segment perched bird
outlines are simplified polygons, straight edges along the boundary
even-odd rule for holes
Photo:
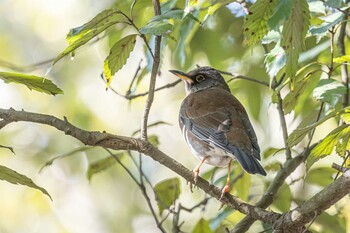
[[[187,96],[182,103],[179,114],[179,124],[186,142],[194,155],[200,159],[200,163],[193,169],[195,182],[196,182],[201,165],[204,163],[219,167],[228,167],[228,171],[227,182],[222,191],[221,198],[230,190],[230,170],[232,161],[237,160],[244,170],[252,174],[260,174],[265,176],[266,172],[259,163],[260,157],[260,150],[256,135],[246,112],[242,105],[231,93],[229,88],[224,79],[218,71],[210,67],[201,67],[186,73],[175,70],[169,70],[184,81]]]

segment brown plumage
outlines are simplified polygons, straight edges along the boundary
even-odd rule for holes
[[[204,162],[215,166],[222,167],[228,166],[229,171],[232,160],[237,160],[240,164],[248,173],[266,175],[266,173],[259,163],[260,157],[260,151],[256,135],[245,110],[241,103],[232,95],[225,81],[219,72],[210,67],[201,67],[188,73],[172,70],[171,72],[185,81],[187,95],[182,103],[179,115],[179,123],[185,139],[192,152],[201,160],[200,164],[194,169],[195,180],[198,175],[200,167]],[[222,192],[222,196],[229,191],[229,173],[227,183]]]

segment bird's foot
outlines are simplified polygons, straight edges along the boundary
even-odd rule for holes
[[[189,185],[190,189],[190,190],[193,194],[193,187],[196,187],[196,185],[198,178],[199,171],[195,169],[194,171],[193,169],[194,183],[187,181],[187,185]]]
[[[227,183],[222,190],[221,195],[219,199],[219,201],[221,201],[225,194],[229,192],[230,191],[230,187]]]

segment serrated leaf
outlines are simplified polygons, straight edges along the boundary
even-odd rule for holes
[[[108,156],[108,157],[98,160],[90,164],[89,165],[87,173],[87,176],[88,180],[91,180],[92,176],[109,168],[116,164],[117,162],[112,156]],[[115,156],[121,156],[124,154],[118,154]]]
[[[313,149],[307,159],[306,164],[306,169],[309,170],[312,165],[317,161],[320,159],[325,157],[331,154],[334,149],[334,147],[338,144],[341,137],[342,137],[343,133],[345,133],[349,130],[347,129],[349,125],[343,125],[339,127],[338,127],[331,132],[314,148]]]
[[[294,76],[297,70],[297,66],[298,62],[299,54],[301,50],[304,46],[304,39],[309,28],[310,24],[310,13],[309,9],[308,4],[305,0],[295,0],[292,9],[290,16],[286,22],[283,25],[281,44],[281,47],[285,50],[286,54],[286,72],[287,76],[292,77]]]
[[[48,192],[43,188],[35,184],[31,179],[26,176],[19,173],[11,169],[4,166],[0,165],[0,180],[3,180],[9,182],[13,184],[18,184],[23,185],[36,189],[40,191],[44,194],[47,195],[52,201],[52,199]]]
[[[210,227],[209,222],[202,218],[196,223],[196,224],[192,232],[193,233],[213,233],[213,232]]]
[[[302,95],[308,95],[317,84],[318,80],[321,79],[319,75],[312,74],[308,74],[308,75],[300,80],[294,84],[294,89],[289,92],[284,99],[283,104],[284,113],[286,114],[290,113],[294,109],[298,102],[299,97]],[[308,92],[305,91],[309,90],[308,91]]]
[[[166,209],[167,209],[172,205],[173,205],[176,200],[179,196],[181,192],[180,186],[180,182],[179,178],[175,178],[167,179],[162,181],[158,183],[154,186],[154,190],[160,214]]]
[[[5,83],[14,83],[21,84],[27,86],[30,90],[34,90],[40,92],[48,94],[56,95],[57,94],[63,94],[63,91],[59,88],[50,80],[46,78],[38,76],[24,74],[8,72],[0,72],[0,79],[4,80]]]
[[[309,171],[306,175],[305,181],[306,183],[318,185],[324,187],[328,185],[333,182],[333,178],[332,175],[335,174],[336,170],[332,168],[328,167],[318,167],[320,168],[316,168]]]
[[[344,55],[344,56],[333,58],[333,62],[336,63],[340,63],[338,64],[343,63],[350,63],[350,55]]]
[[[257,0],[249,9],[250,13],[246,17],[245,21],[243,25],[244,37],[244,43],[247,45],[254,45],[264,37],[267,33],[269,29],[268,22],[269,18],[272,16],[274,7],[275,7],[277,0]]]
[[[294,1],[295,0],[279,0],[281,1],[277,1],[277,4],[274,9],[273,14],[268,21],[268,26],[269,24],[270,28],[276,30],[282,21],[288,19],[291,13],[292,8]]]
[[[131,52],[134,48],[136,41],[136,34],[131,34],[121,39],[115,43],[111,49],[109,54],[105,60],[104,63],[104,74],[106,78],[106,87],[108,88],[112,80],[113,75],[119,70],[123,67],[129,57]]]
[[[79,147],[73,150],[58,156],[52,158],[48,161],[40,168],[39,172],[40,172],[46,167],[52,165],[53,162],[58,159],[62,159],[73,155],[79,152],[87,151],[88,150],[93,148],[95,147],[87,146],[81,146],[83,147]]]
[[[339,99],[343,97],[341,96],[346,93],[346,87],[341,83],[333,79],[321,79],[323,80],[319,80],[319,82],[317,86],[314,90],[313,92],[313,96],[318,100],[329,103],[330,105],[334,107],[339,100]]]
[[[341,115],[345,113],[345,114],[350,112],[350,108],[348,106],[340,111],[333,111],[318,121],[312,124],[302,128],[298,128],[296,129],[289,135],[288,140],[288,146],[291,147],[299,143],[310,131],[326,121],[331,118]]]
[[[342,134],[336,146],[336,153],[340,156],[344,158],[346,157],[346,151],[350,149],[350,126],[342,131]]]
[[[172,32],[174,28],[174,24],[173,26],[168,20],[164,20],[160,21],[155,21],[151,22],[144,26],[145,27],[140,28],[140,32],[143,34],[149,34],[153,35],[166,36]]]
[[[284,212],[286,212],[290,210],[292,198],[292,194],[289,186],[284,182],[277,194],[276,198],[273,203],[273,205],[281,211]]]
[[[338,24],[343,20],[344,16],[343,12],[337,11],[336,12],[332,14],[322,18],[324,21],[322,24],[317,27],[313,27],[310,29],[310,33],[317,36],[317,42],[319,42],[323,36],[324,37],[327,34],[330,28]]]
[[[285,52],[279,44],[277,43],[275,47],[267,54],[264,61],[266,68],[267,71],[270,77],[270,78],[275,77],[280,70],[284,67],[286,63],[286,59]]]
[[[93,19],[81,26],[71,29],[67,35],[66,39],[69,45],[66,49],[57,56],[53,62],[53,65],[57,63],[61,59],[66,56],[70,54],[75,50],[85,44],[105,30],[119,22],[121,22],[124,17],[119,10],[115,9],[109,9],[105,10],[94,17]]]

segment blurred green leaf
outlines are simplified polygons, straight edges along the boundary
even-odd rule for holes
[[[174,28],[174,25],[172,24],[167,20],[162,20],[164,21],[152,21],[148,23],[148,24],[141,28],[140,27],[140,32],[143,34],[148,34],[155,35],[166,36],[172,32]]]
[[[54,157],[46,162],[40,169],[39,172],[40,172],[46,167],[52,165],[53,162],[57,159],[62,159],[68,157],[77,153],[80,152],[86,151],[94,148],[95,147],[87,146],[81,146],[83,147],[79,147],[73,150],[61,155]]]
[[[7,167],[0,165],[0,180],[3,180],[13,184],[18,184],[23,185],[36,189],[40,191],[44,194],[47,195],[52,201],[52,199],[48,192],[43,188],[35,184],[31,179],[26,176],[19,173]]]
[[[153,146],[158,147],[160,143],[157,135],[149,135],[148,138],[148,140]]]
[[[236,191],[238,197],[245,201],[248,201],[249,193],[251,185],[251,177],[248,173],[243,171],[243,169],[239,166],[237,166],[236,172],[234,173],[238,174],[234,177],[234,180],[237,176],[238,178],[236,182],[230,187],[235,191]],[[242,177],[238,177],[238,176],[240,176]]]
[[[286,62],[286,60],[285,51],[280,46],[278,42],[275,47],[266,55],[264,62],[266,66],[266,69],[270,77],[270,78],[275,77],[280,70],[285,66]]]
[[[318,227],[319,230],[315,230],[312,228],[310,229],[314,232],[325,233],[334,232],[346,232],[347,227],[346,226],[346,219],[343,214],[339,214],[331,215],[328,212],[324,212],[318,216],[315,220],[315,226],[316,224],[322,227]]]
[[[294,109],[298,102],[300,96],[303,95],[309,95],[313,89],[315,87],[316,87],[317,83],[320,78],[320,76],[316,74],[312,73],[308,73],[305,77],[295,83],[294,90],[292,90],[288,93],[284,99],[283,104],[284,113],[286,114],[290,113]]]
[[[272,162],[274,163],[269,163],[269,164],[264,166],[264,169],[268,171],[277,171],[281,170],[282,166],[283,165],[279,162]]]
[[[161,215],[164,210],[169,208],[172,204],[173,205],[176,200],[179,196],[181,192],[180,186],[180,182],[179,178],[175,178],[167,179],[158,183],[154,186],[154,190],[160,214]]]
[[[344,15],[342,12],[338,11],[336,11],[336,12],[330,15],[323,17],[324,23],[323,23],[317,27],[312,27],[310,30],[311,35],[316,35],[317,37],[317,42],[319,42],[323,36],[324,37],[327,34],[329,29],[334,26],[340,23],[343,19]]]
[[[66,49],[57,56],[53,62],[53,65],[61,59],[75,50],[88,42],[99,34],[117,23],[121,22],[125,19],[119,10],[115,9],[109,9],[103,11],[94,17],[93,19],[81,26],[71,29],[67,35],[66,39],[69,45]]]
[[[280,148],[270,147],[266,149],[263,153],[263,158],[265,159],[269,157],[273,156],[277,153],[284,150],[284,148]]]
[[[342,5],[343,1],[341,0],[328,0],[326,1],[325,2],[325,6],[331,7],[334,8],[340,8]]]
[[[349,133],[349,128],[348,130],[349,125],[343,125],[339,127],[338,127],[331,132],[314,148],[313,149],[308,157],[306,163],[306,167],[308,171],[312,165],[318,160],[331,154],[337,144],[341,144],[344,143],[340,140],[343,136],[344,135]]]
[[[294,0],[279,0],[281,1],[277,1],[277,4],[274,9],[273,14],[269,19],[268,21],[268,25],[269,25],[271,29],[278,30],[278,28],[281,22],[288,19],[290,16]]]
[[[285,183],[284,183],[279,190],[277,194],[276,198],[273,203],[273,205],[281,211],[284,212],[286,212],[290,210],[292,198],[292,194],[289,186]]]
[[[208,221],[204,220],[206,219],[201,218],[197,223],[194,228],[192,232],[193,233],[213,233],[213,232],[210,228]]]
[[[297,144],[303,139],[305,135],[313,129],[315,128],[329,119],[334,117],[337,116],[341,115],[345,113],[349,113],[350,112],[350,108],[348,106],[340,111],[333,111],[318,121],[312,124],[302,128],[298,128],[291,133],[288,138],[288,143],[289,147],[291,147]]]
[[[309,171],[306,175],[305,181],[306,183],[318,185],[324,187],[328,185],[333,182],[333,179],[332,174],[333,176],[336,172],[336,170],[332,168],[328,167],[318,167],[320,168],[316,168]]]
[[[244,43],[248,45],[253,45],[262,39],[267,33],[269,29],[268,22],[269,18],[272,16],[274,8],[276,4],[277,0],[257,0],[249,9],[250,13],[246,17],[245,21],[243,25],[244,37]]]
[[[333,62],[338,63],[349,63],[350,61],[350,55],[343,55],[345,56],[341,56],[339,57],[333,58]]]
[[[313,92],[313,96],[318,100],[329,103],[333,108],[336,104],[342,97],[346,92],[346,87],[341,83],[333,79],[321,79],[323,80],[319,80],[319,82],[317,86],[314,90]]]
[[[1,79],[6,83],[14,83],[21,84],[27,86],[30,90],[34,90],[40,92],[48,94],[56,95],[57,94],[63,94],[63,91],[59,88],[50,80],[46,78],[37,76],[24,74],[8,72],[0,72],[0,79]]]
[[[116,164],[117,162],[112,156],[108,156],[108,157],[98,160],[90,164],[89,165],[87,173],[87,176],[88,180],[91,180],[92,176],[109,168]],[[119,157],[120,157],[124,154],[121,153],[119,154],[115,155]]]
[[[304,39],[309,28],[310,24],[310,13],[309,9],[308,4],[305,0],[294,0],[292,10],[289,18],[283,25],[281,44],[281,47],[285,50],[286,54],[286,68],[285,68],[287,76],[292,77],[294,76],[297,70],[298,60],[300,51],[304,46]],[[292,87],[294,82],[292,80]]]
[[[136,41],[136,34],[131,34],[121,39],[113,45],[108,56],[107,57],[104,62],[104,74],[106,78],[107,81],[106,86],[108,88],[112,80],[113,75],[119,70],[123,67],[129,57],[131,52],[134,48]]]
[[[317,0],[316,1],[308,2],[310,8],[310,12],[315,13],[317,13],[326,14],[326,10],[324,2]]]

